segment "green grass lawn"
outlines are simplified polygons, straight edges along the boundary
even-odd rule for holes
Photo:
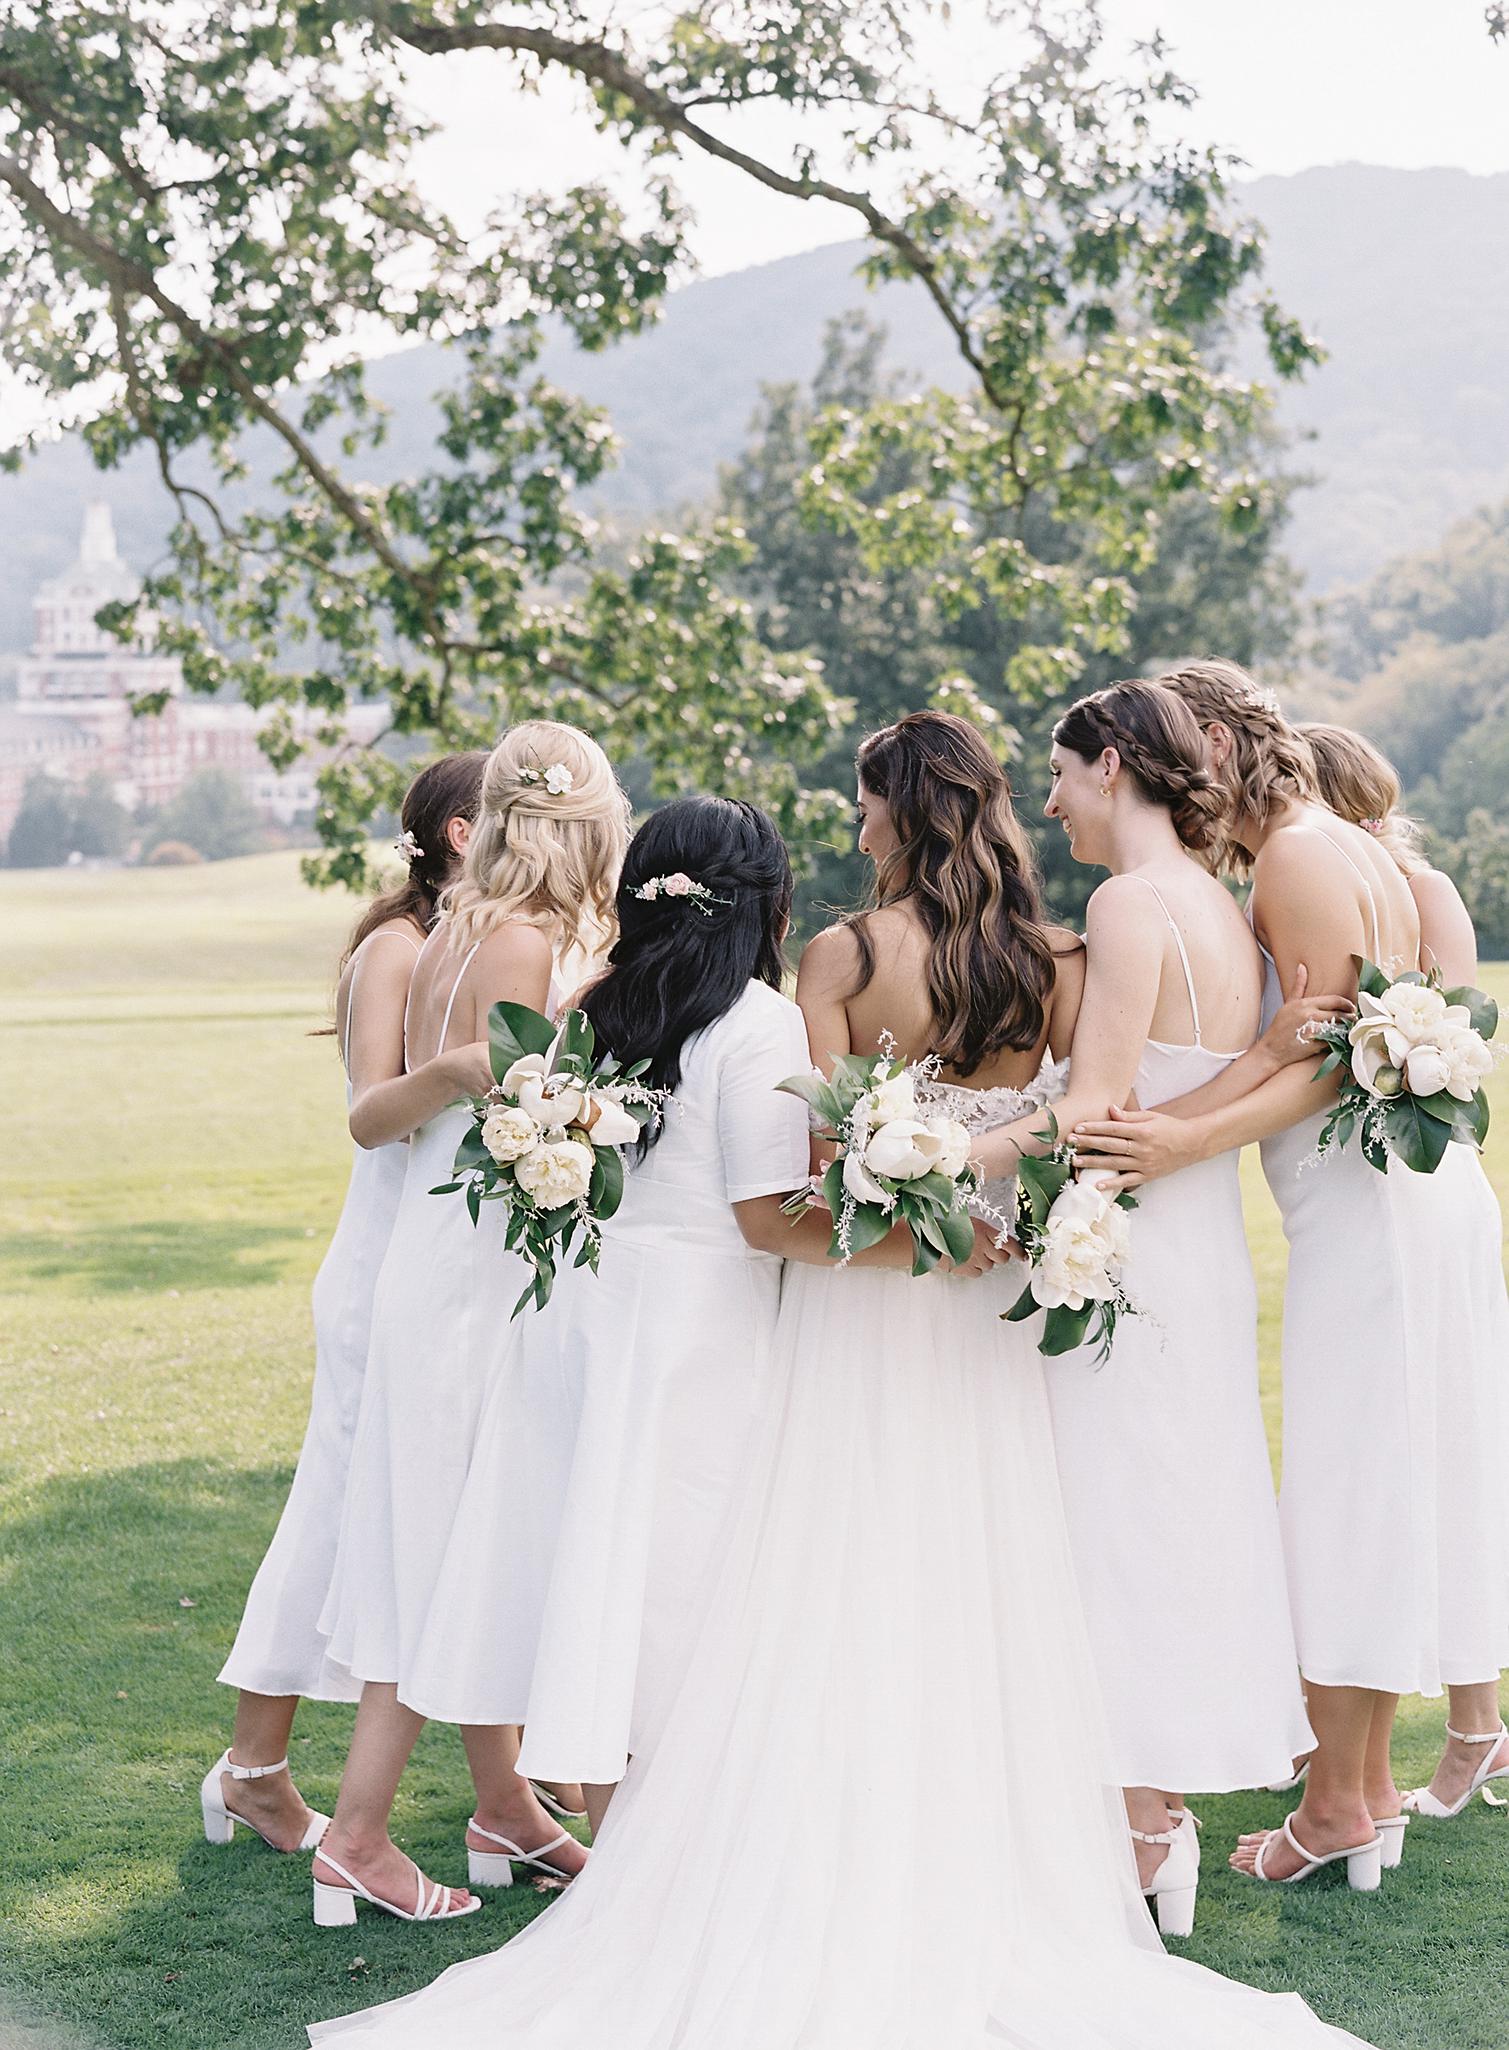
[[[303,2020],[411,1990],[450,1962],[493,1946],[544,1901],[525,1886],[454,1927],[417,1929],[373,1916],[351,1932],[314,1932],[308,1918],[308,1860],[276,1858],[243,1835],[228,1852],[202,1842],[196,1785],[228,1737],[230,1697],[213,1682],[293,1468],[310,1377],[309,1285],[338,1211],[347,1165],[338,1064],[325,1024],[331,970],[352,905],[301,889],[293,856],[273,855],[193,870],[0,875],[0,1794],[0,2050],[22,2042],[39,2050],[288,2050]],[[1192,1956],[1264,1986],[1297,1986],[1330,2018],[1389,2050],[1509,2050],[1509,1818],[1478,1805],[1457,1825],[1414,1825],[1404,1867],[1375,1899],[1350,1897],[1339,1883],[1265,1893],[1226,1874],[1223,1857],[1238,1829],[1278,1821],[1284,1800],[1252,1795],[1202,1801],[1208,1871]],[[469,1787],[455,1733],[430,1729],[401,1792],[396,1829],[435,1875],[458,1880]],[[305,1791],[328,1807],[335,1794],[351,1711],[302,1709],[292,1750]],[[1264,1290],[1265,1384],[1273,1418],[1281,1236],[1255,1176],[1249,1217]],[[1401,1770],[1423,1778],[1434,1756],[1442,1705],[1410,1703],[1401,1729]],[[1509,1194],[1509,1089],[1503,1077],[1490,1165]],[[947,1873],[918,1870],[918,1891],[947,1883]],[[1509,969],[1488,979],[1509,1000]]]

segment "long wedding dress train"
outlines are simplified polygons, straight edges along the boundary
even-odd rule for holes
[[[1021,1278],[1001,1269],[978,1281],[803,1268],[788,1270],[774,1350],[772,1393],[686,1676],[652,1751],[635,1756],[586,1871],[537,1922],[494,1954],[455,1967],[414,1996],[310,2028],[310,2041],[368,2050],[1085,2050],[1356,2050],[1356,2039],[1325,2027],[1295,1995],[1267,1995],[1163,1954],[1139,1892],[1120,1803],[1097,1777],[1103,1737],[1055,1473],[1049,1415],[1033,1327],[1001,1324]]]

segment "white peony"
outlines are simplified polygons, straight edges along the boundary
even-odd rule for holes
[[[525,1055],[508,1069],[501,1084],[502,1090],[516,1096],[519,1106],[544,1129],[559,1129],[578,1121],[586,1110],[587,1094],[567,1076],[548,1074],[545,1055]]]
[[[857,1203],[878,1204],[888,1209],[893,1206],[893,1199],[868,1171],[860,1154],[851,1148],[844,1154],[842,1176],[844,1189]]]
[[[1381,1011],[1410,1044],[1432,1039],[1439,1030],[1449,1009],[1441,991],[1426,984],[1400,982],[1392,985],[1376,1001]]]
[[[1459,1100],[1469,1101],[1488,1076],[1494,1064],[1492,1049],[1475,1030],[1468,1027],[1453,1030],[1443,1042],[1442,1050],[1447,1066],[1446,1089]]]
[[[963,1171],[970,1158],[971,1136],[967,1127],[957,1120],[934,1115],[926,1120],[928,1128],[942,1143],[943,1150],[936,1164],[937,1170],[952,1179],[956,1179]]]
[[[944,1151],[944,1140],[919,1119],[896,1117],[872,1132],[864,1148],[864,1163],[874,1173],[902,1181],[921,1178],[937,1167]]]
[[[543,1079],[548,1071],[544,1054],[530,1054],[522,1057],[511,1065],[498,1085],[504,1093],[516,1096],[525,1081],[531,1079]]]
[[[638,1122],[624,1107],[620,1099],[608,1090],[591,1092],[589,1100],[594,1113],[589,1129],[593,1145],[611,1147],[629,1144],[638,1139],[640,1128]]]
[[[916,1118],[917,1110],[914,1084],[911,1075],[904,1073],[874,1087],[868,1094],[870,1126],[877,1127],[893,1120]]]
[[[540,1130],[533,1118],[521,1109],[500,1105],[488,1113],[481,1127],[481,1137],[484,1145],[495,1162],[504,1165],[514,1162],[536,1145],[540,1139]]]
[[[1417,1097],[1428,1097],[1436,1094],[1446,1087],[1451,1068],[1442,1048],[1432,1042],[1416,1042],[1405,1056],[1403,1072],[1408,1090]]]
[[[591,1148],[575,1139],[544,1140],[516,1162],[514,1173],[519,1184],[542,1208],[553,1209],[585,1197],[589,1188],[595,1164]]]
[[[1034,1300],[1044,1308],[1063,1306],[1078,1310],[1088,1301],[1106,1301],[1115,1295],[1119,1284],[1119,1269],[1129,1250],[1130,1222],[1128,1213],[1094,1183],[1082,1180],[1070,1183],[1055,1201],[1046,1221],[1030,1284]]]

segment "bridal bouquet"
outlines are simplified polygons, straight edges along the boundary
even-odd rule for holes
[[[1050,1110],[1047,1128],[1032,1135],[1051,1149],[1041,1156],[1023,1155],[1017,1174],[1017,1214],[1013,1230],[1030,1267],[1027,1286],[1003,1320],[1017,1322],[1042,1311],[1046,1312],[1038,1350],[1050,1357],[1074,1350],[1091,1335],[1098,1343],[1097,1360],[1107,1358],[1120,1314],[1137,1314],[1120,1281],[1130,1242],[1129,1214],[1137,1205],[1130,1193],[1109,1196],[1093,1181],[1076,1179],[1072,1151],[1059,1137],[1058,1122]]]
[[[1452,1140],[1481,1147],[1489,1127],[1489,1108],[1483,1084],[1495,1061],[1491,1042],[1499,1021],[1496,1002],[1468,986],[1444,991],[1439,974],[1410,972],[1393,979],[1373,964],[1362,960],[1356,1019],[1313,1024],[1309,1034],[1328,1051],[1316,1075],[1342,1072],[1341,1094],[1320,1132],[1320,1156],[1356,1137],[1366,1160],[1386,1173],[1391,1151],[1414,1171],[1434,1172]]]
[[[642,1126],[660,1114],[665,1094],[641,1083],[647,1060],[623,1070],[612,1056],[597,1058],[593,1028],[583,1012],[571,1011],[559,1028],[541,1014],[517,1003],[499,1002],[488,1011],[489,1045],[494,1087],[472,1103],[472,1124],[456,1151],[452,1180],[429,1192],[441,1196],[463,1191],[474,1226],[484,1202],[502,1201],[508,1210],[505,1245],[524,1254],[535,1274],[514,1307],[516,1316],[531,1299],[542,1309],[551,1295],[558,1255],[565,1256],[579,1232],[582,1240],[574,1264],[598,1269],[602,1222],[614,1215],[623,1196],[624,1166],[620,1148],[638,1139]]]
[[[963,1263],[974,1250],[973,1222],[966,1201],[980,1208],[981,1175],[969,1159],[971,1136],[964,1124],[946,1117],[924,1115],[917,1099],[917,1084],[932,1079],[939,1064],[933,1059],[909,1066],[895,1057],[893,1043],[883,1036],[880,1055],[839,1057],[829,1081],[814,1073],[786,1079],[778,1088],[807,1102],[819,1137],[838,1142],[839,1152],[823,1176],[782,1206],[796,1216],[821,1197],[834,1219],[829,1256],[843,1264],[884,1237],[899,1221],[908,1227],[914,1246],[913,1275],[929,1273],[944,1255]]]

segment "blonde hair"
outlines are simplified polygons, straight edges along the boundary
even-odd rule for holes
[[[1251,856],[1233,839],[1231,828],[1241,816],[1263,824],[1277,801],[1316,802],[1321,801],[1309,748],[1301,734],[1286,720],[1273,693],[1264,690],[1237,664],[1219,657],[1183,663],[1163,673],[1157,681],[1179,696],[1205,731],[1218,723],[1231,734],[1233,748],[1224,764],[1212,764],[1212,773],[1226,801],[1225,825],[1219,851],[1220,865],[1240,873],[1251,867]]]
[[[1429,866],[1423,851],[1421,828],[1401,811],[1402,789],[1398,773],[1383,754],[1356,730],[1321,722],[1302,722],[1296,728],[1310,748],[1320,795],[1327,807],[1344,820],[1364,828],[1375,838],[1406,875],[1422,872]]]
[[[611,933],[615,889],[628,840],[629,803],[602,748],[584,732],[563,723],[537,719],[512,727],[492,750],[483,773],[480,800],[461,873],[441,902],[454,945],[464,947],[481,940],[509,920],[528,922],[547,932],[557,956],[576,948],[593,953]],[[569,788],[553,790],[545,778],[553,768],[568,772]]]

